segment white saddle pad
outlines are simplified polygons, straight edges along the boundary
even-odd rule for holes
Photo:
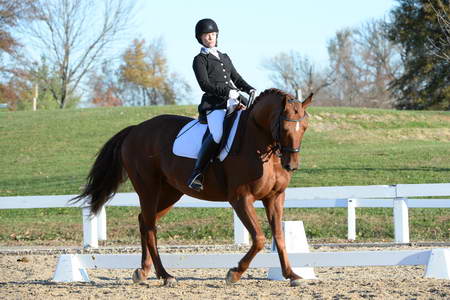
[[[192,120],[181,129],[177,136],[173,145],[173,153],[178,156],[190,158],[197,159],[202,143],[202,139],[207,128],[207,125],[198,123],[198,120]],[[234,122],[232,127],[225,147],[223,148],[218,156],[221,162],[226,158],[228,154],[231,149],[238,125],[241,114],[241,111],[237,111],[238,114]]]

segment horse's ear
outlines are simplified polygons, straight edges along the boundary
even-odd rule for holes
[[[305,109],[312,103],[313,93],[311,93],[302,103],[302,107]]]

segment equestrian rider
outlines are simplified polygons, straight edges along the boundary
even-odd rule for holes
[[[211,134],[203,141],[194,169],[191,176],[188,181],[188,186],[197,191],[203,190],[203,173],[213,155],[217,154],[223,131],[223,122],[228,110],[239,109],[246,109],[246,97],[240,97],[239,89],[249,94],[257,91],[243,80],[234,67],[228,55],[217,50],[217,41],[219,30],[217,24],[211,19],[202,19],[196,24],[195,31],[195,36],[197,40],[202,46],[200,53],[194,57],[193,68],[196,78],[204,94],[198,107],[200,121],[204,123],[206,121]]]

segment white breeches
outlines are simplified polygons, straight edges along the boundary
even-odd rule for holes
[[[225,118],[228,114],[232,113],[238,103],[237,99],[233,99],[229,98],[227,102],[227,109],[219,109],[211,111],[207,111],[207,121],[209,129],[212,135],[215,142],[219,144],[223,134],[223,123]]]
[[[226,109],[219,109],[211,111],[207,111],[207,119],[208,127],[212,135],[214,140],[216,143],[220,143],[221,138],[223,134],[223,125],[224,119],[226,115]]]

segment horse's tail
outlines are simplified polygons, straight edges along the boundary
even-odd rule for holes
[[[82,193],[69,201],[73,202],[77,202],[86,198],[85,203],[89,205],[92,214],[96,214],[101,208],[116,192],[121,183],[123,183],[127,178],[126,172],[124,172],[121,155],[121,147],[124,140],[135,126],[133,125],[122,130],[105,143],[101,150],[100,150],[87,178],[87,183]]]

